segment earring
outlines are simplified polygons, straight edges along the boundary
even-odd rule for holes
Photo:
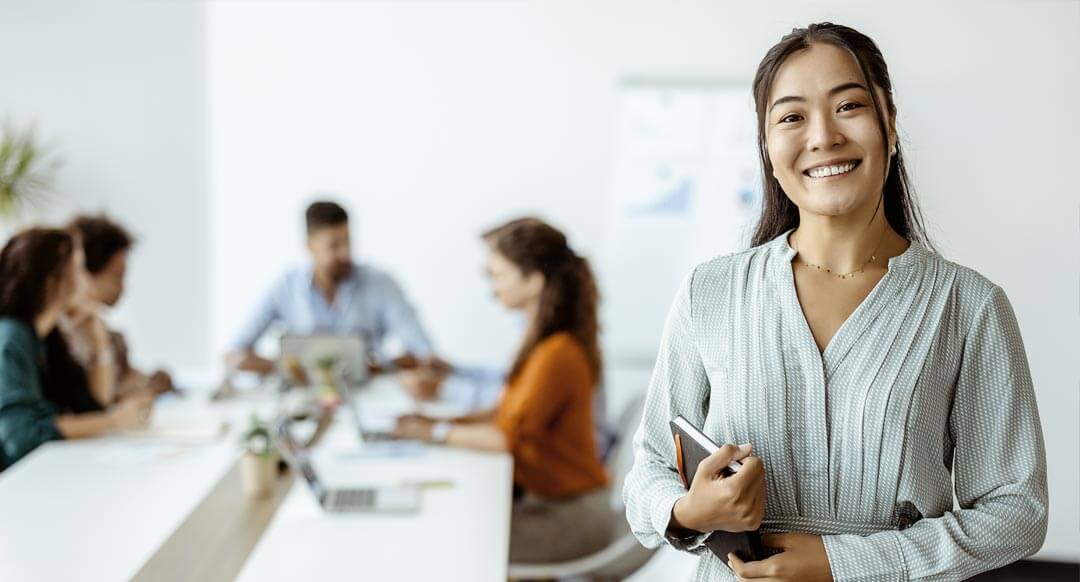
[[[890,149],[890,156],[895,156],[897,152],[897,146],[894,144],[893,144]]]

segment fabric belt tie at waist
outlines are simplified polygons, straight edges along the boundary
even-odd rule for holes
[[[892,531],[904,529],[910,525],[909,520],[900,517],[897,523],[887,524],[878,524],[813,517],[787,516],[763,520],[760,530],[764,533],[775,533],[798,532],[809,533],[819,535],[844,534],[852,534],[864,536],[885,531]]]

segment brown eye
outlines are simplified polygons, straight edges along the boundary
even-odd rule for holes
[[[779,123],[793,123],[801,120],[801,116],[797,114],[790,114],[780,119]]]
[[[842,112],[851,111],[855,109],[862,108],[863,105],[856,103],[852,102],[848,102],[840,106],[837,112]]]

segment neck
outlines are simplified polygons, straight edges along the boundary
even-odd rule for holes
[[[45,338],[55,327],[60,316],[61,316],[63,309],[55,307],[48,308],[34,320],[34,328],[35,332],[39,338]]]
[[[528,324],[530,329],[534,328],[538,322],[538,316],[540,303],[539,300],[534,300],[525,306],[524,310]]]
[[[800,225],[790,236],[789,244],[798,251],[798,256],[803,262],[826,266],[836,272],[843,273],[861,269],[873,254],[882,259],[894,238],[900,238],[892,229],[885,218],[882,207],[876,202],[866,211],[847,216],[832,216],[814,215],[800,211]]]
[[[325,294],[329,296],[333,295],[336,289],[337,282],[332,275],[316,270],[313,275],[313,281],[316,287]]]

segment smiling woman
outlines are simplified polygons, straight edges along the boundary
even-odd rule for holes
[[[885,218],[899,236],[932,247],[923,228],[920,212],[913,195],[896,129],[896,110],[891,80],[884,58],[872,40],[848,27],[812,24],[800,34],[791,34],[769,51],[758,68],[753,87],[758,123],[759,152],[763,169],[764,209],[752,241],[752,247],[762,244],[799,225],[801,208],[837,215],[868,199],[875,204],[883,201]],[[843,187],[834,187],[829,178],[834,175],[845,176]],[[848,181],[846,173],[861,170]]]
[[[760,64],[754,85],[765,201],[751,249],[700,264],[685,281],[669,314],[635,445],[635,464],[624,485],[628,521],[640,540],[651,547],[664,543],[702,555],[695,580],[758,580],[781,581],[963,579],[1032,554],[1042,545],[1047,525],[1047,493],[1044,443],[1028,363],[1013,310],[1002,289],[971,269],[949,262],[929,248],[908,183],[896,136],[896,110],[885,60],[872,40],[851,28],[825,23],[794,30],[771,49]],[[720,468],[739,458],[743,469],[729,477],[698,470],[688,492],[679,480],[668,422],[679,414],[724,446],[704,463]],[[759,529],[777,554],[755,562],[731,553],[725,561],[703,552],[707,532]]]

